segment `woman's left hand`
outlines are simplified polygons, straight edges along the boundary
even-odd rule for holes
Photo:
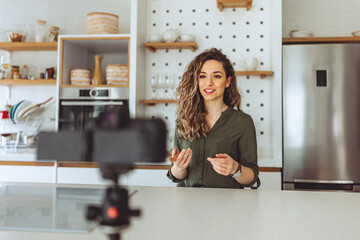
[[[214,170],[218,173],[222,175],[227,176],[234,173],[236,170],[238,166],[238,163],[234,160],[227,154],[216,154],[216,157],[214,158],[208,157],[207,159],[212,165]]]

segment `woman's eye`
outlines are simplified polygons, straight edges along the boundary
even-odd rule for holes
[[[217,78],[221,78],[221,75],[216,75],[213,77]]]
[[[199,79],[200,78],[206,78],[206,76],[204,75],[200,75]]]

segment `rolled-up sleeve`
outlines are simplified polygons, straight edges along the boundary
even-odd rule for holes
[[[173,148],[177,148],[177,150],[179,153],[182,149],[180,142],[181,141],[179,137],[178,131],[177,130],[177,126],[175,129],[174,137],[174,141],[173,141],[174,143]],[[181,179],[181,180],[174,177],[171,172],[171,168],[173,165],[173,163],[171,163],[171,165],[167,173],[167,176],[172,182],[177,183],[185,181],[183,180],[185,179]]]
[[[253,171],[255,176],[253,181],[251,184],[247,185],[242,185],[245,187],[255,188],[259,187],[260,183],[258,175],[259,175],[258,159],[257,154],[257,147],[256,132],[253,120],[250,116],[247,116],[246,121],[246,126],[244,129],[244,133],[242,137],[240,139],[238,143],[238,147],[240,151],[241,154],[240,159],[240,163],[241,165],[249,168]],[[255,183],[257,183],[257,186],[255,187]]]

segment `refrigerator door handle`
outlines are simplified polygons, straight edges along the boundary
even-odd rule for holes
[[[316,180],[300,179],[295,179],[294,182],[297,183],[311,183],[328,184],[354,184],[354,182],[352,181],[335,180]]]
[[[295,179],[293,185],[293,189],[296,190],[331,190],[352,191],[356,191],[357,187],[355,186],[353,181],[333,180],[317,180],[299,179]]]

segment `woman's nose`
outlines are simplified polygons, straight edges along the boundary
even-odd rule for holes
[[[206,81],[206,85],[213,85],[213,79],[211,76],[207,78]]]

